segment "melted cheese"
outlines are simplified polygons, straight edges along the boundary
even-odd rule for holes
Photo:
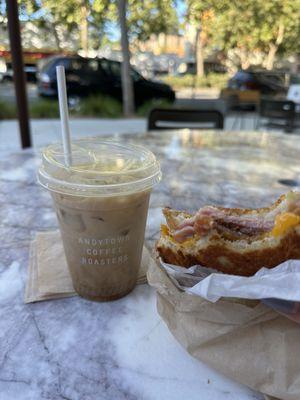
[[[284,234],[287,230],[294,227],[300,223],[300,216],[297,216],[297,215],[290,212],[286,212],[276,216],[275,220],[275,224],[273,229],[271,233],[274,237],[277,237]]]
[[[166,225],[162,224],[161,227],[161,232],[163,236],[168,236],[169,234],[169,229]]]
[[[187,247],[192,247],[194,246],[196,242],[196,238],[194,237],[191,237],[187,238],[182,244],[181,242],[181,246],[186,248]]]

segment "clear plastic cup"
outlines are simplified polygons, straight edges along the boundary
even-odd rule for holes
[[[160,166],[153,153],[143,147],[92,138],[72,141],[72,167],[65,167],[63,151],[61,144],[51,145],[44,150],[38,176],[39,183],[51,192],[58,219],[66,257],[75,290],[82,297],[98,301],[106,301],[119,298],[130,292],[136,284],[141,259],[150,194],[153,187],[161,178]]]

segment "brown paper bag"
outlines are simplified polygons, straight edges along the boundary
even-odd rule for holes
[[[267,395],[284,400],[300,400],[300,325],[293,322],[281,316],[257,301],[232,299],[220,300],[216,303],[211,303],[199,297],[188,294],[177,288],[160,266],[152,263],[148,272],[148,282],[157,289],[157,303],[158,311],[174,336],[191,355],[236,381]]]

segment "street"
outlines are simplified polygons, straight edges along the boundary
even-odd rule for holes
[[[4,82],[6,83],[1,82],[0,85],[0,100],[3,100],[11,102],[15,102],[15,93],[14,86],[13,82]],[[37,89],[37,88],[36,84],[31,83],[27,83],[27,93],[29,101],[32,101],[38,98]]]
[[[198,89],[188,88],[186,89],[182,89],[176,90],[176,98],[179,99],[185,98],[198,99],[211,99],[219,97],[219,90],[214,88],[204,88]],[[11,102],[15,102],[15,97],[14,86],[12,82],[4,82],[6,83],[0,82],[0,100],[6,100]],[[32,101],[38,98],[37,89],[36,84],[31,83],[27,83],[27,93],[29,101]]]

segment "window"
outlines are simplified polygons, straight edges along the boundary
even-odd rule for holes
[[[142,77],[136,70],[132,68],[131,71],[131,75],[134,82],[137,82],[141,80],[142,78]]]
[[[103,69],[102,70],[105,74],[109,76],[110,75],[111,75],[110,67],[110,63],[109,61],[105,59],[101,59],[100,61],[99,59],[99,69]]]
[[[87,67],[89,71],[97,72],[98,70],[98,60],[94,59],[90,60],[89,60],[87,64]]]
[[[116,62],[111,62],[110,65],[111,72],[113,76],[120,78],[121,78],[121,64]]]
[[[70,61],[69,59],[65,58],[58,58],[60,59],[56,59],[52,60],[48,63],[42,68],[42,72],[44,72],[48,73],[48,72],[57,74],[56,73],[56,66],[64,66],[67,71],[69,69]]]
[[[71,59],[71,64],[70,69],[76,71],[82,71],[84,70],[86,66],[86,62],[82,60],[78,59],[73,59],[72,61]]]
[[[70,60],[66,58],[61,58],[63,59],[58,59],[56,63],[56,66],[65,66],[63,67],[68,68],[70,64]]]

